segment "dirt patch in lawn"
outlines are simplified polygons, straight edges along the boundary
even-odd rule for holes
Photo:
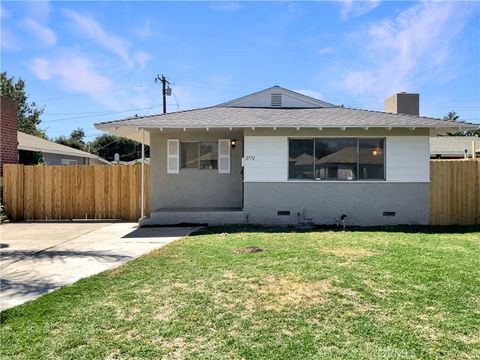
[[[161,321],[170,321],[174,316],[175,312],[174,307],[170,304],[165,304],[156,309],[156,314],[152,317],[156,320]]]
[[[335,289],[328,280],[312,281],[305,281],[301,279],[293,277],[278,277],[268,276],[263,278],[249,277],[241,277],[231,271],[226,271],[223,275],[222,288],[215,291],[214,300],[226,308],[232,310],[236,308],[243,312],[245,317],[248,317],[257,311],[263,309],[280,311],[293,306],[301,306],[306,307],[322,303],[328,301],[329,293]]]
[[[282,278],[267,278],[265,284],[261,285],[257,290],[261,295],[265,296],[267,301],[264,305],[266,309],[279,310],[294,305],[298,306],[303,305],[309,306],[313,304],[317,304],[326,301],[327,297],[327,294],[333,289],[329,282],[325,280],[314,282],[306,282],[298,279]]]
[[[264,250],[260,248],[255,246],[249,246],[251,247],[241,248],[237,248],[232,251],[237,254],[244,253],[256,253],[261,252]]]

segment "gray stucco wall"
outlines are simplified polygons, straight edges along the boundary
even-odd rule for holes
[[[428,224],[429,218],[429,183],[393,183],[381,182],[363,183],[357,182],[339,183],[315,182],[253,183],[245,183],[245,201],[244,208],[249,214],[249,222],[255,224],[297,224],[299,220],[302,221],[304,209],[307,218],[311,218],[315,224],[335,224],[337,218],[343,214],[347,214],[346,225],[353,225],[424,224]],[[278,216],[276,211],[290,211],[290,216]],[[396,217],[383,216],[383,212],[396,212]]]
[[[189,129],[187,132],[150,133],[151,153],[151,198],[150,208],[153,210],[161,208],[187,208],[206,207],[225,208],[242,206],[242,184],[241,163],[243,142],[241,133],[237,133],[229,131],[212,131],[208,132],[204,129],[196,131]],[[185,169],[180,169],[179,174],[167,174],[167,139],[178,139],[182,141],[215,141],[219,139],[236,139],[237,143],[234,149],[231,149],[231,172],[227,174],[219,174],[217,170]]]
[[[50,165],[62,165],[62,159],[76,160],[77,161],[77,165],[83,165],[88,164],[88,163],[84,157],[80,157],[65,155],[49,153],[42,153],[45,164]]]

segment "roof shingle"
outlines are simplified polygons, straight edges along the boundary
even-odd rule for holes
[[[157,128],[187,128],[218,127],[222,128],[235,127],[239,128],[256,127],[377,127],[457,128],[478,128],[479,125],[464,123],[458,123],[439,119],[402,114],[394,114],[375,111],[355,109],[340,107],[314,108],[246,108],[216,106],[170,113],[133,118],[95,124],[100,130],[111,126],[122,127]]]

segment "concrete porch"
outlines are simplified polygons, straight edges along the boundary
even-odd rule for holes
[[[152,211],[148,218],[140,219],[139,224],[141,226],[184,224],[193,224],[213,226],[232,224],[244,224],[248,223],[248,213],[237,207],[206,207],[184,208],[162,208]]]

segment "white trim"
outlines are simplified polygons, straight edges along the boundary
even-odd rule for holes
[[[264,129],[271,129],[276,126],[277,129],[294,129],[299,125],[281,126],[273,124],[267,125],[263,124],[251,125],[237,125],[225,124],[223,125],[208,125],[209,129],[247,129],[251,128]],[[345,129],[362,129],[367,126],[371,129],[385,129],[390,126],[392,129],[411,129],[411,126],[399,125],[395,125],[389,126],[372,124],[366,124],[362,125],[345,125]],[[442,125],[416,125],[415,130],[421,129],[458,130],[458,126]],[[320,124],[316,125],[302,125],[302,129],[318,129],[320,126],[323,130],[330,129],[339,129],[340,125],[325,125]],[[176,130],[191,129],[205,129],[205,125],[201,126],[200,125],[192,126],[168,126],[162,125],[161,129],[172,129]],[[459,130],[476,130],[480,128],[477,124],[471,124],[465,123]],[[115,130],[115,127],[107,126],[100,126],[103,124],[96,124],[95,126],[97,129],[106,131]],[[160,129],[160,126],[156,125],[150,125],[146,124],[141,127],[147,129]],[[122,128],[127,129],[134,128],[129,126],[122,126]],[[443,120],[437,120],[432,118],[432,120],[439,121]],[[423,119],[421,116],[419,120]],[[428,121],[431,118],[427,118]]]
[[[218,139],[218,173],[222,174],[226,174],[230,173],[231,168],[230,159],[230,139]],[[221,164],[221,159],[227,159],[228,167],[229,168],[223,169],[222,170]],[[221,151],[222,147],[222,143],[226,144],[227,153],[222,155]]]
[[[177,174],[179,173],[180,165],[180,140],[178,139],[167,139],[167,173],[170,174]],[[176,159],[176,168],[172,169],[169,167],[170,163],[170,159]],[[176,154],[170,154],[170,144],[175,144],[176,148]]]

